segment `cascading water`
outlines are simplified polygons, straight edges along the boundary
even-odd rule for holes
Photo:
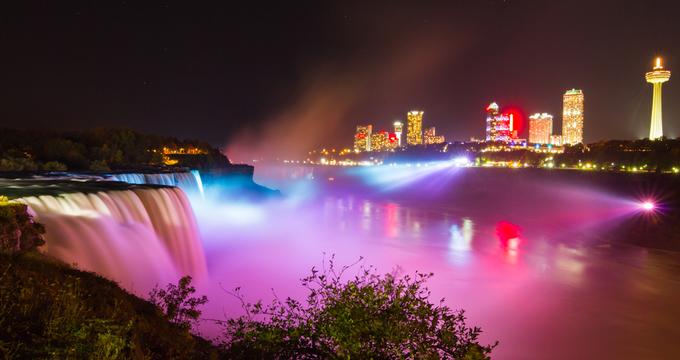
[[[203,184],[201,176],[199,170],[191,170],[191,173],[194,177],[200,194],[203,199],[205,198],[205,193]]]
[[[189,172],[157,173],[151,173],[147,174],[141,173],[128,173],[114,174],[110,176],[111,180],[126,182],[132,184],[148,184],[159,185],[176,186],[180,188],[190,195],[198,195],[204,198],[204,190],[199,170],[192,170]]]
[[[179,188],[132,188],[128,190],[101,191],[92,193],[67,193],[59,195],[44,195],[23,197],[18,200],[28,204],[36,219],[47,227],[46,244],[43,250],[48,254],[68,263],[75,263],[80,269],[92,271],[119,282],[125,287],[139,293],[144,293],[156,284],[163,284],[185,274],[200,278],[206,274],[206,263],[194,215],[187,196]],[[187,173],[192,179],[194,175]]]

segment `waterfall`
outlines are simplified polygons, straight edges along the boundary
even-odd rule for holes
[[[200,278],[206,274],[206,264],[195,218],[187,196],[179,188],[133,188],[129,190],[102,191],[91,193],[71,193],[22,197],[18,200],[27,204],[37,220],[46,226],[45,245],[42,250],[48,254],[84,270],[91,271],[119,282],[123,287],[143,295],[154,285],[174,281],[180,276],[187,274]],[[126,174],[127,179],[135,179],[138,174]]]
[[[194,177],[198,187],[198,189],[202,199],[205,199],[205,195],[204,188],[201,176],[199,170],[191,170],[191,173]]]
[[[190,195],[198,195],[203,197],[204,195],[200,172],[197,170],[192,170],[189,172],[157,173],[151,173],[147,174],[141,173],[129,173],[113,174],[109,176],[111,180],[126,182],[132,184],[148,184],[159,185],[176,186],[180,188]]]

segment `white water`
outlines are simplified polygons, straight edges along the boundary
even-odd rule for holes
[[[204,197],[204,190],[199,170],[191,170],[191,172],[159,173],[152,174],[136,173],[130,173],[114,174],[110,176],[111,180],[126,182],[132,184],[147,184],[173,186],[179,187],[188,194],[195,194]]]
[[[161,188],[157,189],[143,189],[121,190],[91,193],[70,193],[57,196],[47,195],[26,197],[19,199],[30,206],[38,221],[46,226],[46,244],[43,249],[48,254],[68,263],[76,264],[78,268],[94,272],[119,282],[122,286],[139,294],[144,294],[154,285],[176,280],[180,276],[188,274],[200,279],[206,274],[206,262],[195,219],[189,200],[182,190],[177,188]],[[190,178],[195,180],[192,174],[186,173]],[[150,177],[161,181],[162,177]]]

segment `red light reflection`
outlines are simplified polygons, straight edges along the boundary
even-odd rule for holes
[[[503,252],[504,252],[509,263],[516,264],[519,253],[521,230],[519,226],[506,221],[501,221],[497,223],[496,229],[496,233],[499,239]]]
[[[496,226],[496,235],[498,235],[498,238],[504,246],[508,246],[511,241],[515,239],[519,240],[520,232],[520,227],[512,223],[505,221],[500,221]]]

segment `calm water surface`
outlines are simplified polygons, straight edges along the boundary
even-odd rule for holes
[[[470,324],[482,326],[484,342],[500,341],[493,357],[504,359],[559,359],[590,358],[660,359],[680,357],[680,329],[680,257],[678,253],[633,246],[606,237],[608,229],[637,215],[624,209],[628,201],[593,189],[535,183],[516,184],[511,190],[502,187],[480,190],[488,196],[454,197],[453,190],[476,193],[479,189],[457,187],[455,180],[435,188],[421,182],[406,185],[388,193],[361,182],[348,187],[318,176],[314,181],[305,182],[301,188],[309,190],[305,197],[295,198],[293,186],[284,200],[265,204],[230,204],[198,206],[196,210],[204,240],[211,278],[202,288],[212,300],[206,313],[214,318],[241,314],[237,301],[221,290],[240,286],[249,300],[271,299],[273,292],[280,296],[303,297],[298,280],[330,254],[335,254],[339,264],[350,264],[362,256],[365,264],[375,266],[382,272],[432,272],[436,274],[429,284],[435,301],[443,296],[451,307],[466,309]],[[214,334],[214,330],[207,325],[203,331]]]

